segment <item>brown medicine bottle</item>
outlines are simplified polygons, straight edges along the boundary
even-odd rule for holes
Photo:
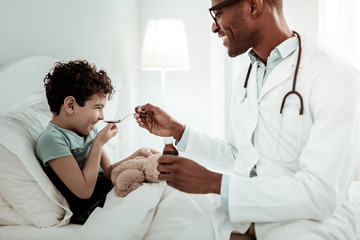
[[[167,137],[165,138],[164,139],[164,143],[165,145],[163,151],[163,155],[167,155],[165,154],[172,155],[179,155],[178,151],[174,145],[173,144],[173,138],[171,137]]]

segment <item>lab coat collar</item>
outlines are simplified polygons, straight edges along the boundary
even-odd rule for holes
[[[272,89],[288,79],[293,77],[296,65],[298,53],[300,52],[298,47],[289,57],[285,59],[272,71],[260,92],[258,100],[260,102],[263,97]],[[307,41],[308,37],[307,35],[302,36],[302,53],[299,70],[301,70],[301,68],[305,68],[308,64],[311,57],[311,53],[314,47],[313,43],[311,46],[309,43],[313,41]]]
[[[269,91],[283,82],[289,79],[294,71],[297,57],[298,49],[295,52],[287,58],[282,61],[270,74],[267,80],[264,84],[262,89],[261,90],[259,95],[258,102],[262,101],[261,100]]]
[[[283,58],[284,59],[291,55],[298,47],[298,38],[294,36],[286,40],[281,43],[270,52],[270,54],[267,59],[267,67],[269,67],[269,65],[276,64],[277,61],[281,62]],[[252,64],[255,64],[255,62],[263,62],[253,49],[251,49],[248,53],[248,55],[250,59]]]

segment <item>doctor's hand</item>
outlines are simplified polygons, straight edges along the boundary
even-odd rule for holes
[[[168,185],[174,187],[174,188],[187,193],[193,193],[200,194],[213,193],[220,194],[220,191],[222,174],[212,172],[195,162],[189,159],[177,156],[171,155],[162,155],[158,160],[158,165],[157,169],[160,173],[158,176],[159,180],[166,181]]]
[[[185,129],[185,126],[181,124],[160,108],[152,105],[148,103],[148,104],[136,107],[135,110],[136,114],[134,116],[139,126],[148,130],[149,132],[158,136],[166,137],[173,136],[176,140],[180,141],[180,140]]]

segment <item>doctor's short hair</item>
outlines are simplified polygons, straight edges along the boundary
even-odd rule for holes
[[[53,69],[44,77],[44,88],[45,86],[47,100],[50,108],[50,111],[58,115],[66,97],[70,96],[74,97],[78,105],[84,106],[85,102],[91,98],[95,94],[109,94],[108,99],[110,100],[115,91],[110,78],[104,70],[97,70],[96,66],[87,62],[86,60],[73,60],[75,61],[63,62],[56,62]]]

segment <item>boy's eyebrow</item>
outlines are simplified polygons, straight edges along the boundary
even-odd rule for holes
[[[99,104],[95,104],[95,106],[99,106],[104,107],[104,104],[98,103]]]

